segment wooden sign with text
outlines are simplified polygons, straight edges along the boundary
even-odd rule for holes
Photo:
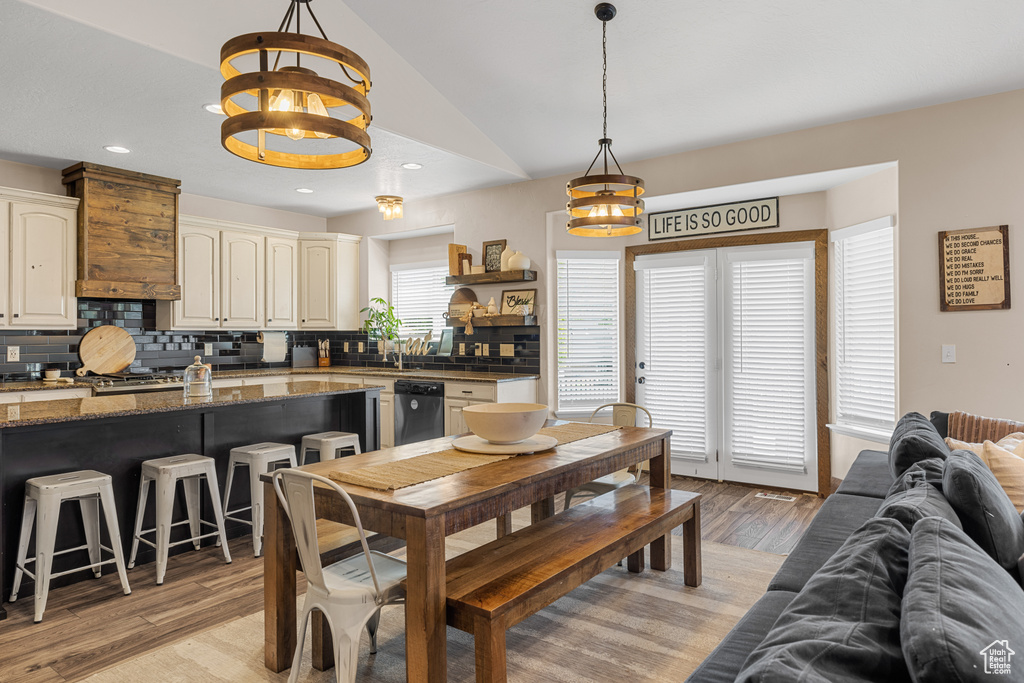
[[[939,232],[940,266],[940,311],[1010,309],[1008,225],[974,229]]]

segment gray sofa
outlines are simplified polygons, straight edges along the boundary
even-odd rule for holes
[[[748,656],[765,638],[779,616],[816,571],[837,551],[851,534],[878,511],[894,481],[889,465],[887,453],[878,451],[862,451],[836,492],[827,499],[803,536],[770,583],[767,591],[687,680],[696,683],[734,683]]]

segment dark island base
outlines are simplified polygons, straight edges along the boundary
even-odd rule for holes
[[[0,570],[3,601],[10,597],[23,507],[25,481],[29,478],[91,468],[112,476],[123,550],[127,562],[132,541],[142,462],[149,459],[194,452],[216,458],[221,495],[226,482],[230,448],[266,441],[296,444],[297,453],[303,435],[324,431],[344,431],[359,434],[363,451],[379,449],[379,391],[373,390],[226,406],[0,429]],[[61,549],[85,544],[79,505],[72,503],[62,505],[56,548]],[[129,582],[156,581],[152,567],[138,567],[154,560],[156,551],[141,543],[135,569],[129,571]],[[248,472],[240,467],[236,472],[229,509],[249,506]],[[85,550],[54,558],[54,573],[85,563]],[[88,570],[51,580],[51,588],[93,577]],[[251,534],[250,526],[228,521],[228,537]],[[201,493],[203,519],[214,521],[205,484]],[[174,520],[186,519],[183,494],[179,485]],[[32,600],[33,583],[26,576],[18,599]],[[154,527],[152,490],[143,528]],[[172,529],[172,541],[188,537],[186,525]],[[170,549],[170,555],[194,551],[190,543]],[[103,543],[109,546],[105,525],[101,523]],[[105,573],[116,571],[113,564],[103,566]],[[204,540],[204,545],[214,545],[213,538]]]

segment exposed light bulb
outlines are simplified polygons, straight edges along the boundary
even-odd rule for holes
[[[288,90],[281,90],[278,95],[271,98],[270,105],[271,110],[284,112],[301,111],[301,105],[296,106],[295,103],[300,101],[295,92]],[[296,128],[289,128],[284,130],[288,137],[293,140],[301,140],[304,136],[304,131]]]
[[[325,117],[328,117],[328,113],[319,95],[315,93],[309,93],[307,97],[307,108],[308,112],[314,114]],[[315,135],[322,139],[330,138],[330,134],[324,132],[316,131]]]
[[[589,217],[607,217],[609,216],[620,217],[624,215],[618,204],[603,204],[592,207],[589,213]]]

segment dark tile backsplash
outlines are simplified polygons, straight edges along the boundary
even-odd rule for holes
[[[262,348],[255,331],[158,331],[155,322],[155,301],[124,301],[79,298],[78,303],[78,330],[0,330],[0,371],[5,381],[40,379],[43,369],[54,368],[64,371],[65,375],[79,367],[78,345],[83,335],[95,326],[106,325],[124,327],[135,339],[137,351],[131,372],[182,371],[198,353],[217,370],[290,367],[292,346],[316,346],[317,339],[330,339],[332,365],[356,367],[394,367],[394,359],[385,362],[380,354],[356,352],[358,341],[364,342],[364,351],[376,350],[376,342],[369,342],[366,334],[358,331],[287,331],[289,351],[284,362],[276,363],[261,362]],[[404,367],[436,370],[460,370],[528,374],[539,374],[539,327],[476,328],[474,335],[467,336],[457,329],[454,335],[454,350],[457,355],[460,343],[465,343],[467,355],[437,356],[405,356]],[[7,346],[20,346],[20,363],[6,363]],[[501,343],[515,345],[514,357],[499,357],[499,347]],[[474,348],[477,343],[489,343],[490,356],[474,355]],[[205,356],[202,349],[205,343],[213,344],[213,356]],[[343,350],[345,341],[350,342],[350,353]]]

